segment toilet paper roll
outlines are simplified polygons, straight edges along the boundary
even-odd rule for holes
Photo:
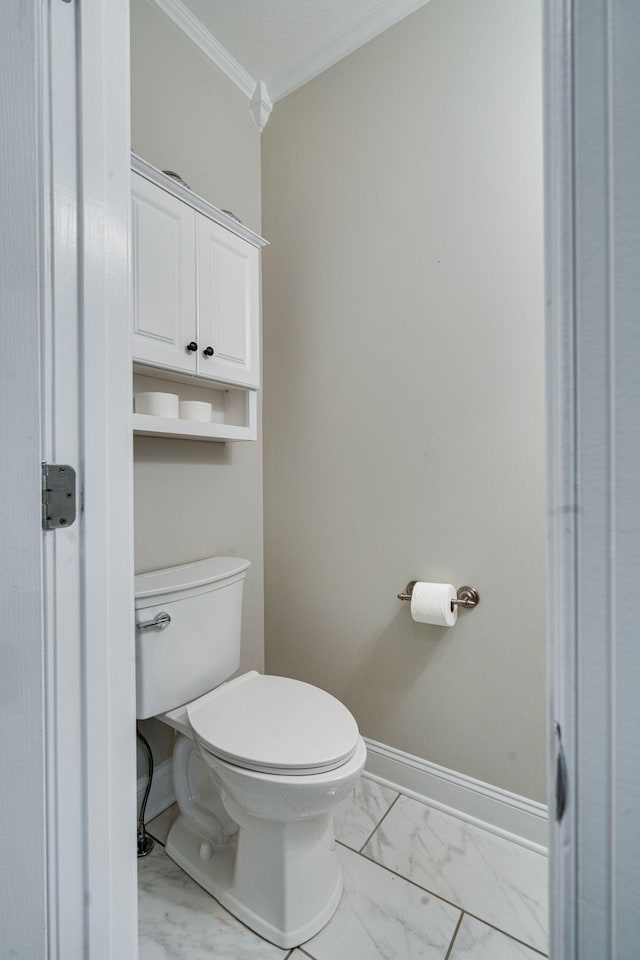
[[[179,408],[180,414],[180,418],[190,420],[204,422],[211,422],[212,418],[212,405],[210,402],[198,401],[180,401]]]
[[[160,392],[142,392],[135,395],[135,412],[141,414],[151,415],[168,418],[178,418],[179,412],[179,398],[177,394]]]
[[[450,627],[456,623],[459,608],[455,604],[452,609],[451,600],[457,598],[456,588],[450,584],[426,582],[418,582],[415,585],[412,592],[411,605],[411,616],[417,622]]]

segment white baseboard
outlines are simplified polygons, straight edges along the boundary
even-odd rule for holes
[[[172,776],[172,760],[168,759],[157,766],[154,770],[152,785],[146,809],[145,819],[147,823],[166,809],[175,801]],[[139,813],[146,785],[147,778],[144,776],[137,779],[137,809]]]
[[[365,738],[368,754],[365,775],[444,812],[543,854],[547,854],[548,838],[548,817],[545,805],[448,769],[375,741]]]
[[[375,741],[365,738],[368,753],[365,776],[451,815],[543,854],[547,854],[548,834],[547,809],[545,805],[448,769]],[[175,802],[172,778],[172,760],[168,759],[156,767],[145,817],[147,823]],[[146,784],[146,777],[140,777],[137,784],[138,806],[139,811]]]

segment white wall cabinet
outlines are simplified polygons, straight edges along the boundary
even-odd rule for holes
[[[196,258],[196,215],[194,210],[143,177],[133,173],[132,178],[133,359],[146,364],[191,373],[196,373],[195,356],[185,348],[197,335]]]
[[[137,369],[184,383],[211,384],[255,390],[259,387],[260,363],[259,325],[260,321],[260,248],[267,243],[261,237],[134,155],[132,162],[133,361]],[[181,424],[175,435],[199,435],[205,429],[195,424]],[[231,439],[223,429],[219,437],[211,435],[214,425],[203,434],[204,439]],[[153,432],[152,418],[145,417],[144,433]],[[255,396],[244,405],[249,413],[256,410]],[[255,424],[247,423],[247,438],[255,438]],[[142,433],[142,426],[134,415],[134,430]],[[234,421],[234,440],[242,428]]]
[[[197,354],[198,374],[219,380],[259,387],[259,250],[210,219],[198,215],[197,225],[198,350]]]

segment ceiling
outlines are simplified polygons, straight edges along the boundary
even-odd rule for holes
[[[183,7],[252,78],[263,83],[272,101],[280,99],[424,4],[428,0],[173,0]]]

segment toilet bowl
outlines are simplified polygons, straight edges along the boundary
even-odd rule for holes
[[[335,851],[332,809],[351,792],[363,769],[367,752],[355,721],[346,707],[325,691],[293,679],[261,675],[254,671],[213,685],[210,677],[220,680],[216,665],[208,671],[204,694],[201,672],[208,655],[203,651],[203,631],[211,633],[212,657],[220,644],[225,676],[230,676],[239,658],[241,588],[248,562],[230,558],[215,558],[146,575],[143,582],[136,578],[137,655],[139,668],[138,715],[157,717],[178,731],[173,758],[174,787],[180,813],[167,838],[166,853],[242,922],[283,949],[297,946],[317,933],[335,913],[342,890],[342,873]],[[187,689],[196,695],[179,706],[172,706]],[[186,676],[196,663],[193,679]]]
[[[166,852],[236,917],[271,942],[285,948],[298,945],[316,934],[334,914],[342,891],[342,876],[335,848],[331,810],[351,792],[364,767],[367,751],[351,715],[335,698],[307,684],[285,678],[263,676],[251,671],[182,707],[158,717],[178,730],[172,773],[180,814],[167,837]],[[261,717],[260,729],[253,724],[256,717]]]

